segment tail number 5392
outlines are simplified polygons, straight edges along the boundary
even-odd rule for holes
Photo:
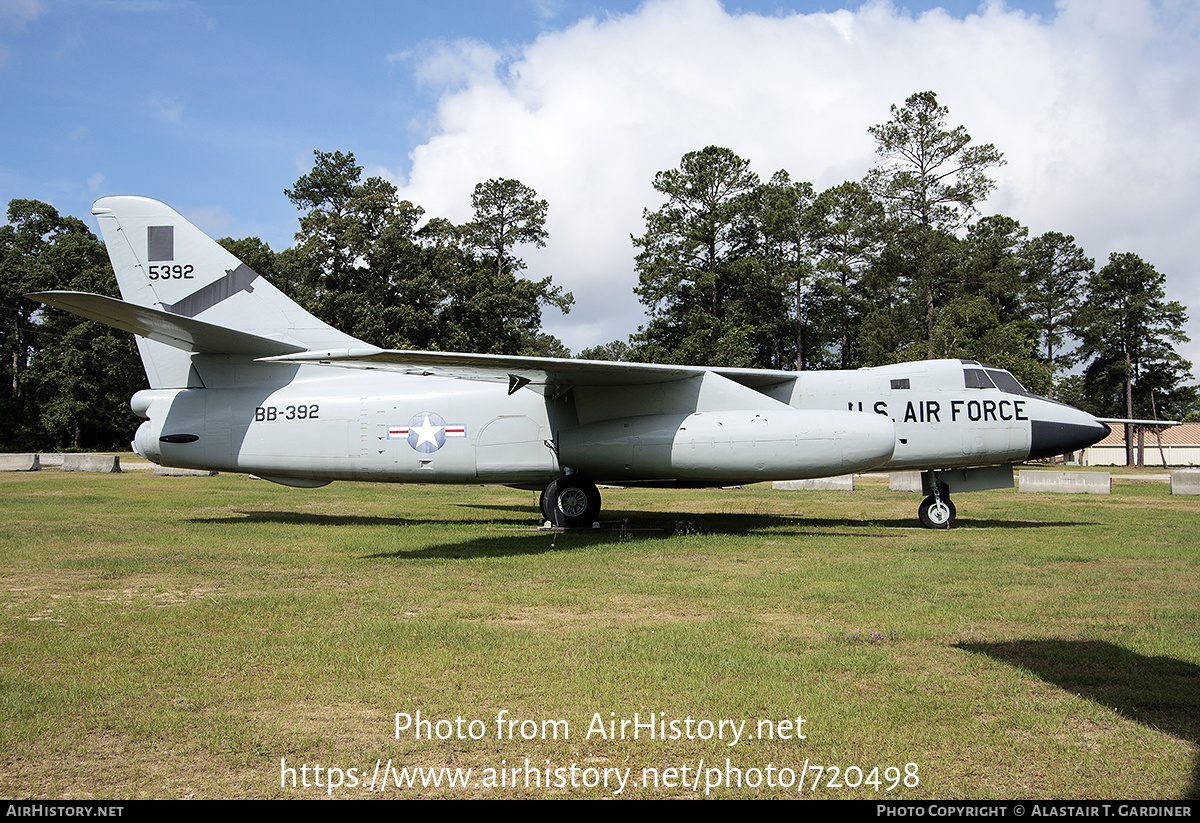
[[[147,272],[148,279],[153,280],[168,280],[193,279],[194,266],[190,264],[185,265],[177,264],[149,264]]]

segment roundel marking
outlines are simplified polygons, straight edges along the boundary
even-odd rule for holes
[[[405,427],[389,427],[388,434],[389,439],[405,438],[412,449],[420,453],[428,454],[438,451],[445,443],[447,437],[465,437],[465,426],[460,424],[447,424],[444,418],[435,412],[423,411],[413,416]]]

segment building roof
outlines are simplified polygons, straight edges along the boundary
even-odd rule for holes
[[[1166,426],[1161,429],[1161,441],[1164,446],[1200,446],[1200,423],[1183,423],[1175,426]],[[1110,423],[1110,434],[1094,446],[1124,446],[1125,442],[1124,435],[1125,429],[1124,425],[1117,423]],[[1157,445],[1158,441],[1153,428],[1147,428],[1145,436],[1145,443]],[[1136,430],[1133,435],[1135,443],[1137,437]]]

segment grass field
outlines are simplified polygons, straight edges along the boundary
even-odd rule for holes
[[[607,490],[604,531],[537,532],[537,494],[500,488],[336,484],[316,491],[288,489],[244,477],[156,478],[143,471],[101,476],[44,471],[0,476],[3,623],[0,627],[0,796],[11,798],[425,797],[1197,798],[1200,792],[1200,498],[1170,496],[1167,484],[1114,484],[1111,497],[990,492],[958,496],[957,528],[941,533],[915,528],[916,495],[889,492],[881,479],[853,492]]]

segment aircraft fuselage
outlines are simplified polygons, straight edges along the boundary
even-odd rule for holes
[[[1071,451],[1103,438],[1108,428],[1083,412],[1031,395],[1009,373],[958,360],[927,361],[851,371],[805,373],[461,353],[384,350],[341,332],[309,313],[167,205],[146,197],[101,198],[94,207],[123,299],[72,291],[39,292],[37,300],[135,334],[151,389],[135,394],[131,406],[144,419],[133,442],[137,453],[166,466],[252,473],[290,486],[318,486],[336,480],[436,483],[497,483],[544,490],[540,507],[545,519],[558,526],[591,526],[600,512],[599,483],[728,485],[902,468],[922,469],[927,496],[918,513],[924,525],[946,529],[955,519],[949,493],[1012,485],[1011,463]]]
[[[487,482],[538,486],[571,469],[600,482],[731,484],[889,469],[948,469],[1018,462],[1038,452],[1060,453],[1095,434],[1097,425],[1082,412],[1027,393],[1009,393],[993,386],[965,387],[964,374],[984,367],[959,361],[929,361],[845,372],[809,372],[762,391],[757,408],[743,396],[696,403],[698,391],[656,384],[646,391],[658,400],[640,397],[637,386],[610,400],[599,420],[581,414],[572,396],[550,397],[530,387],[508,393],[504,384],[325,367],[254,364],[255,383],[227,388],[148,390],[134,397],[134,410],[148,418],[134,439],[137,452],[164,465],[254,473],[274,478],[314,481],[349,480],[444,483]]]

